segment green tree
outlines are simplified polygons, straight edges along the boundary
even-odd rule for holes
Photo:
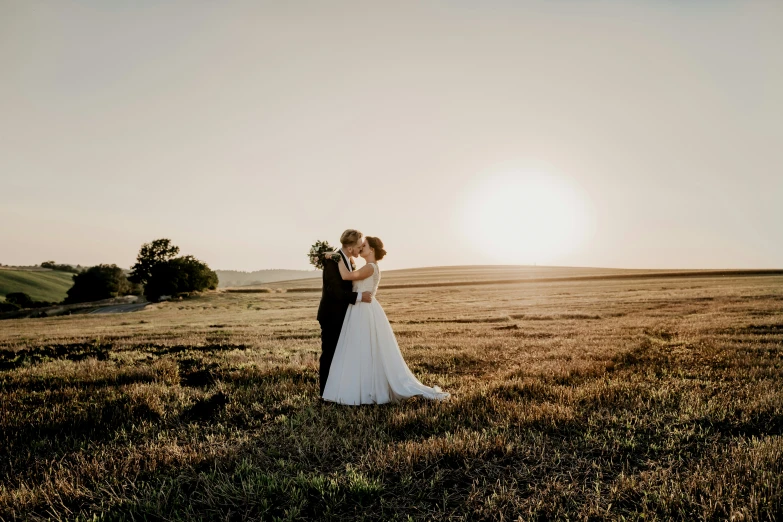
[[[144,288],[144,292],[148,299],[155,301],[165,294],[173,296],[184,293],[216,289],[218,285],[218,275],[204,263],[189,255],[172,259],[154,265],[151,271],[149,280]]]
[[[65,264],[57,264],[53,261],[45,261],[40,264],[41,268],[48,268],[57,271],[62,271],[72,273],[79,273],[80,269],[79,268],[75,268],[69,265]]]
[[[179,248],[168,239],[157,239],[150,243],[143,244],[137,257],[137,262],[132,268],[129,280],[144,287],[144,294],[150,301],[157,301],[163,295],[173,295],[218,288],[218,275],[205,264],[191,255],[175,257],[179,252]]]
[[[186,292],[208,290],[215,290],[218,285],[218,275],[205,263],[200,261],[191,255],[187,255],[171,260],[177,264],[183,283]]]
[[[74,284],[68,291],[64,303],[66,304],[95,301],[134,293],[134,286],[127,278],[121,268],[115,265],[101,264],[92,267],[73,276]]]
[[[5,298],[6,302],[16,305],[21,308],[32,308],[35,301],[28,294],[21,292],[13,292],[6,295]]]
[[[179,248],[171,243],[171,240],[163,238],[155,240],[150,243],[143,244],[137,257],[137,262],[131,269],[131,274],[128,279],[134,283],[145,285],[150,281],[154,267],[161,263],[167,262],[179,253]]]

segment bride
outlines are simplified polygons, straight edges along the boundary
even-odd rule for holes
[[[450,395],[437,387],[428,387],[419,382],[406,365],[389,322],[378,300],[374,299],[369,303],[360,303],[355,306],[350,306],[345,316],[323,395],[324,400],[350,405],[367,404],[382,404],[416,396],[439,400],[447,399]],[[358,292],[370,291],[375,296],[380,280],[380,272],[377,264],[386,254],[381,239],[368,235],[358,254],[366,260],[366,265],[358,270],[351,272],[343,263],[339,263],[341,279],[353,281],[353,291]]]

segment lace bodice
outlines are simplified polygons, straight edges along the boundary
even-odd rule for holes
[[[353,282],[353,291],[361,293],[367,291],[371,292],[375,297],[379,284],[381,278],[379,269],[376,263],[370,263],[374,271],[373,275],[363,280]]]

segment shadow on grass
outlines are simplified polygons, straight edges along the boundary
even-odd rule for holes
[[[0,370],[12,370],[24,366],[30,366],[48,361],[62,359],[74,361],[79,361],[90,357],[94,357],[99,360],[107,360],[112,346],[98,343],[72,343],[68,344],[58,344],[18,350],[0,350]]]
[[[1,453],[6,453],[5,458],[0,458],[0,474],[7,475],[14,467],[23,466],[29,459],[38,460],[82,448],[85,444],[94,445],[103,443],[114,439],[119,430],[130,430],[133,425],[143,422],[158,423],[162,418],[161,413],[146,403],[131,400],[129,396],[107,397],[93,398],[74,407],[72,394],[65,394],[58,397],[49,396],[46,400],[47,407],[54,411],[60,411],[59,419],[39,422],[34,424],[10,425],[4,423],[0,428]]]
[[[119,372],[112,376],[95,379],[66,379],[55,377],[44,377],[19,381],[10,381],[6,383],[0,383],[0,390],[5,389],[18,391],[41,392],[57,392],[67,389],[93,392],[105,388],[142,383],[150,383],[161,382],[161,376],[153,373],[146,373],[130,371],[128,372]]]

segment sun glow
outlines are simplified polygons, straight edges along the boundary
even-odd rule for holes
[[[535,172],[511,172],[485,178],[468,193],[462,215],[465,233],[470,244],[481,249],[489,257],[503,264],[567,264],[566,256],[585,241],[589,228],[589,214],[586,207],[586,200],[566,178]]]

